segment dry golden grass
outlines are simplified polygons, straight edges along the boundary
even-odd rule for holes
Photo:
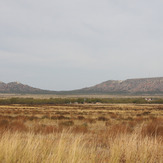
[[[69,163],[69,162],[76,163],[103,163],[107,162],[116,163],[138,163],[142,162],[151,163],[163,163],[163,105],[134,105],[130,104],[126,105],[105,105],[107,104],[95,105],[85,104],[83,105],[55,105],[33,106],[20,105],[0,106],[0,162],[9,163],[36,163],[40,162],[51,163],[55,162],[58,163],[64,162]]]
[[[161,163],[163,160],[163,145],[161,140],[150,137],[140,137],[139,133],[135,132],[131,134],[121,134],[115,137],[111,136],[104,135],[100,135],[86,134],[78,134],[74,133],[70,131],[63,131],[60,133],[52,133],[47,135],[41,134],[13,132],[15,133],[7,132],[1,133],[0,142],[0,162],[11,163],[35,163],[39,162],[58,163],[63,162],[70,163],[89,163],[99,163],[110,162],[114,163],[125,162],[142,162],[155,163],[153,162]]]

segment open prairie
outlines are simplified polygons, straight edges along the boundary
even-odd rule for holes
[[[66,95],[62,95],[48,94],[14,94],[0,93],[0,99],[17,98],[28,98],[41,99],[58,98],[148,98],[146,97],[151,98],[163,98],[163,95],[152,95],[154,96],[148,95],[122,95],[124,94],[120,95],[116,95],[102,94],[90,94],[88,95],[84,94],[78,95],[74,94],[70,95],[71,94]]]
[[[160,163],[163,162],[163,105],[159,104],[105,104],[97,103],[95,104],[79,104],[33,105],[24,105],[20,104],[6,105],[0,105],[0,162],[11,163],[19,163],[52,162],[77,162],[86,163],[91,162],[100,163],[109,162],[113,163],[136,162]]]

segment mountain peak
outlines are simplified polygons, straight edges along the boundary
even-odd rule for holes
[[[53,92],[44,90],[38,88],[30,87],[32,86],[25,85],[17,81],[13,81],[15,82],[10,82],[6,84],[7,83],[0,83],[0,93],[12,93],[16,94],[14,93],[33,94],[42,94],[47,93],[45,94],[50,94]]]
[[[7,84],[23,84],[17,81],[13,81],[15,82],[10,82]]]

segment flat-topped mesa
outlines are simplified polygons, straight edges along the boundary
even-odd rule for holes
[[[151,80],[149,81],[154,80],[163,80],[163,77],[152,77],[148,78],[139,78],[127,79],[124,81],[131,80]]]

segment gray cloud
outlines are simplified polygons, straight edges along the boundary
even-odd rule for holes
[[[163,57],[163,51],[162,47],[163,37],[163,13],[162,8],[163,2],[159,0],[154,1],[150,0],[143,0],[145,1],[135,0],[131,1],[127,0],[122,1],[118,0],[104,0],[100,1],[94,0],[71,0],[67,1],[51,0],[34,0],[23,1],[17,0],[13,1],[9,0],[0,0],[0,62],[1,68],[0,70],[1,80],[7,82],[15,80],[46,89],[60,90],[80,88],[98,83],[110,79],[121,79],[141,77],[163,76],[163,67],[162,63]]]

